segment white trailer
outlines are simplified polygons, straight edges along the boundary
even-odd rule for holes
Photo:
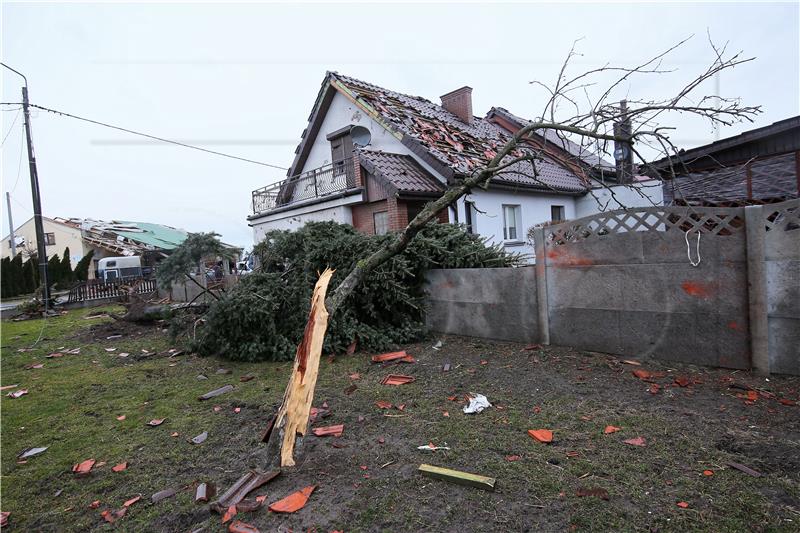
[[[103,258],[98,261],[98,279],[105,281],[111,281],[123,279],[133,279],[142,277],[141,256],[127,256],[125,257],[111,257]]]

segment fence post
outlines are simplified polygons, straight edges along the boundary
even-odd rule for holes
[[[762,375],[768,375],[770,371],[768,330],[767,291],[766,275],[765,248],[766,231],[763,216],[763,209],[761,205],[754,205],[744,207],[745,220],[748,292],[751,363],[753,370]]]
[[[537,299],[538,322],[539,330],[539,343],[546,345],[550,345],[549,328],[549,316],[546,271],[545,235],[543,227],[534,227],[535,260],[536,281]]]

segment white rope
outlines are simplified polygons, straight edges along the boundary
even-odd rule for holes
[[[697,259],[695,262],[692,258],[689,240],[689,234],[691,230],[687,230],[685,233],[685,239],[687,247],[687,255],[691,266],[696,267],[701,263],[700,248],[700,241],[701,235],[700,231],[697,232],[696,253]]]

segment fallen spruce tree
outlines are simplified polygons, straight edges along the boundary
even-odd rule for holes
[[[312,292],[321,272],[328,268],[336,270],[330,283],[335,288],[364,257],[385,247],[394,235],[370,236],[360,233],[351,226],[330,222],[313,222],[294,232],[277,230],[267,233],[264,240],[253,251],[259,256],[260,268],[254,273],[244,277],[224,298],[212,303],[203,323],[195,327],[193,323],[176,324],[177,328],[194,336],[192,348],[202,355],[216,355],[235,360],[292,360],[303,334],[310,308]],[[330,319],[323,348],[323,353],[344,353],[354,341],[361,349],[380,350],[419,338],[424,334],[424,272],[432,268],[500,267],[519,264],[519,256],[506,254],[501,247],[491,246],[457,226],[446,224],[428,224],[405,250],[371,272]]]

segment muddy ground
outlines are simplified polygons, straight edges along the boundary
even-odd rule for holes
[[[432,348],[438,337],[403,347],[418,362],[375,366],[365,353],[323,359],[314,406],[330,410],[315,426],[345,424],[342,437],[305,437],[295,467],[253,494],[267,494],[267,504],[311,484],[318,486],[304,509],[287,516],[262,509],[236,517],[265,531],[557,531],[800,530],[800,434],[799,379],[776,376],[766,380],[747,373],[644,361],[639,365],[625,364],[618,357],[557,347],[543,347],[443,336],[441,350]],[[82,354],[48,362],[51,372],[41,369],[28,397],[3,402],[3,511],[11,511],[12,530],[77,531],[114,528],[123,531],[226,531],[220,516],[193,502],[193,486],[207,480],[224,490],[250,467],[263,467],[267,461],[258,438],[283,393],[291,363],[244,364],[187,355],[169,357],[170,340],[160,328],[77,323],[32,352],[15,352],[27,339],[3,331],[3,385],[30,378],[23,366],[62,345],[81,344]],[[496,490],[491,492],[430,479],[416,472],[421,462],[496,477]],[[105,524],[99,513],[139,493],[144,497],[116,524]],[[110,463],[83,480],[74,478],[70,465],[94,456]],[[465,415],[461,411],[470,392],[485,394],[494,406],[479,414]],[[42,445],[45,439],[53,448],[22,465],[13,456],[26,446]],[[197,402],[197,395],[230,382],[236,390],[209,402]],[[379,384],[389,372],[414,376],[414,383],[395,387]],[[527,429],[552,429],[554,441],[545,445],[529,437]],[[179,490],[175,497],[151,505],[149,495],[170,486]],[[195,447],[184,440],[206,429],[209,440]],[[130,461],[128,471],[113,475],[107,468],[123,459]],[[109,346],[139,353],[123,359],[104,350]],[[578,496],[580,489],[604,489],[609,497]],[[46,380],[54,380],[55,399],[41,398]],[[158,428],[145,427],[144,421],[165,415],[168,420]],[[762,474],[755,478],[728,465],[740,463]],[[450,451],[419,451],[418,445],[449,446]],[[633,375],[635,369],[656,373],[647,382]],[[623,442],[643,436],[644,448]],[[129,417],[122,425],[113,417],[124,410]],[[64,414],[48,405],[69,402]],[[377,408],[376,401],[392,402],[392,409]],[[609,424],[622,429],[612,434],[603,434]],[[245,373],[257,376],[253,381],[239,382]],[[75,391],[63,378],[74,374]],[[94,499],[103,502],[97,510],[88,509]],[[216,374],[222,366],[232,373]]]

